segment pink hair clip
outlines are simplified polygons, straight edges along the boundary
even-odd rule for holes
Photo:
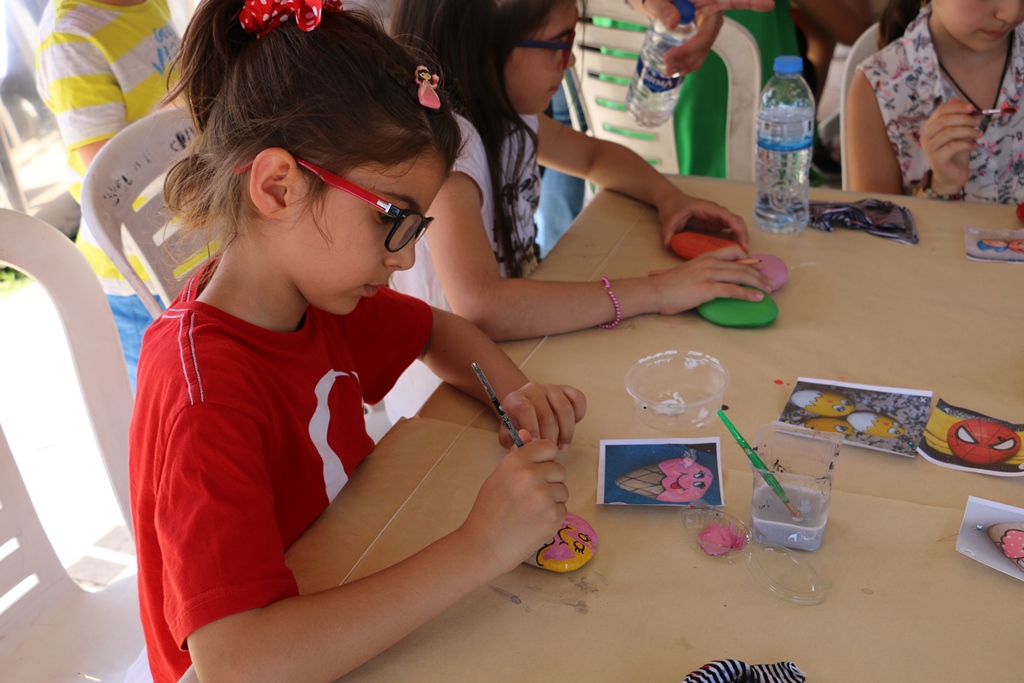
[[[441,105],[436,90],[439,83],[439,76],[435,74],[431,74],[425,66],[420,65],[415,68],[415,79],[418,86],[418,100],[422,106],[432,109],[439,109]]]

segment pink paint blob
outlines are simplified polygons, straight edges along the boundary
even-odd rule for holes
[[[728,529],[716,524],[707,525],[698,535],[698,543],[705,552],[710,555],[723,555],[735,549],[742,549],[746,543],[746,536],[735,532],[734,526],[730,521]]]

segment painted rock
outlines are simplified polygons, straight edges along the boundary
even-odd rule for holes
[[[788,268],[783,260],[777,256],[771,254],[761,253],[750,254],[750,258],[760,259],[760,263],[754,265],[755,268],[760,271],[775,283],[777,288],[782,286],[788,279],[789,272]]]
[[[544,545],[524,563],[558,573],[569,572],[579,568],[590,561],[597,549],[598,537],[592,526],[581,517],[573,513],[568,513],[562,526],[549,542]]]
[[[988,535],[1006,557],[1012,561],[1024,571],[1024,521],[1014,523],[1002,523],[989,526],[987,530]]]
[[[778,307],[775,301],[766,293],[761,301],[755,302],[731,298],[719,298],[708,301],[698,306],[697,310],[700,315],[711,322],[725,327],[761,327],[772,323],[778,316]]]
[[[675,234],[670,241],[670,248],[678,255],[686,260],[690,260],[705,252],[712,251],[733,245],[738,245],[735,241],[698,232],[681,232]]]

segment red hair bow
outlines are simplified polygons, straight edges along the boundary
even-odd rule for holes
[[[289,17],[295,17],[296,24],[304,31],[309,32],[319,25],[322,11],[335,12],[343,11],[343,0],[246,0],[239,16],[240,24],[247,32],[256,33],[259,39],[281,23],[287,21]]]

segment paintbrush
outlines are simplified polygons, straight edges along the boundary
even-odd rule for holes
[[[473,362],[472,367],[490,399],[497,411],[502,421],[509,432],[514,442],[517,447],[522,447],[523,443],[511,421],[501,404],[485,375],[478,363]]]
[[[789,510],[795,520],[802,520],[803,516],[791,501],[783,488],[776,478],[768,471],[766,466],[756,453],[727,417],[722,410],[718,410],[717,414],[748,458],[764,479]]]
[[[1011,115],[1017,112],[1018,107],[1009,107],[1005,108],[999,108],[980,110],[969,113],[973,116],[994,116]],[[904,123],[925,121],[929,119],[931,115],[926,116],[921,116],[903,117],[894,119],[894,122]]]

